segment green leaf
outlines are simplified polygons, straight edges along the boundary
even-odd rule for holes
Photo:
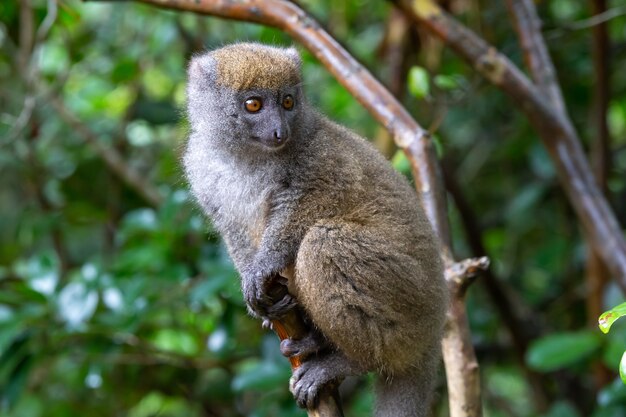
[[[15,320],[0,324],[0,352],[5,352],[8,347],[23,331],[25,327],[23,321],[19,320]]]
[[[417,66],[413,66],[409,71],[408,76],[408,85],[409,91],[415,98],[422,99],[428,97],[430,89],[429,82],[430,77],[427,71],[422,67]]]
[[[183,355],[190,355],[190,356],[198,354],[198,346],[194,337],[191,333],[185,331],[168,328],[164,328],[157,332],[152,341],[155,346],[161,350],[177,353]]]
[[[439,74],[434,77],[433,81],[436,86],[443,90],[451,90],[455,89],[459,87],[459,76],[449,75],[443,75]]]
[[[397,150],[392,159],[392,164],[395,169],[400,172],[406,175],[410,174],[411,170],[410,163],[405,154],[403,150]]]
[[[139,73],[139,66],[137,61],[128,57],[126,57],[119,60],[114,67],[111,73],[111,79],[113,83],[118,84],[130,81],[134,79]]]
[[[9,376],[6,386],[2,387],[0,397],[0,402],[7,404],[10,408],[18,401],[20,396],[26,388],[31,369],[33,366],[34,361],[33,356],[29,354],[20,361]]]
[[[599,317],[599,326],[600,330],[604,333],[608,333],[613,323],[619,318],[626,315],[626,302],[623,303],[604,313]]]
[[[527,354],[526,360],[530,367],[536,370],[546,372],[564,368],[573,365],[591,354],[599,348],[602,340],[595,334],[588,331],[582,331],[580,332],[572,332],[553,334],[540,339],[536,341],[531,345]]]
[[[619,371],[621,380],[626,384],[626,351],[625,351],[621,359],[619,367]]]
[[[194,406],[182,398],[165,395],[155,391],[150,393],[141,399],[141,401],[132,408],[127,415],[130,417],[149,417],[158,415],[165,416],[188,416],[199,415],[198,410],[194,410]]]

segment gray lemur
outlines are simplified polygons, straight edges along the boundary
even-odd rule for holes
[[[314,407],[320,389],[329,382],[372,371],[378,374],[376,417],[427,416],[438,363],[447,297],[438,242],[412,188],[365,139],[323,117],[306,102],[301,86],[300,59],[297,51],[250,43],[234,44],[193,58],[188,69],[187,107],[191,130],[183,162],[192,192],[223,238],[241,276],[243,294],[250,312],[255,316],[277,320],[297,304],[304,310],[316,331],[300,341],[289,339],[280,346],[285,355],[303,355],[305,361],[295,370],[289,385],[300,407]],[[295,271],[288,281],[288,294],[276,303],[267,292],[276,275],[290,267]]]

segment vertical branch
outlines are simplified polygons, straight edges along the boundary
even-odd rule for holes
[[[468,259],[460,262],[448,264],[445,273],[451,297],[447,313],[446,327],[442,343],[442,347],[449,397],[450,417],[482,417],[481,390],[479,366],[471,340],[465,302],[465,296],[468,288],[472,283],[478,272],[486,270],[490,264],[487,257]]]
[[[19,47],[18,64],[20,69],[24,74],[28,67],[34,45],[35,35],[35,26],[33,12],[30,0],[20,0],[20,12]]]
[[[610,142],[607,115],[610,98],[610,76],[609,72],[610,62],[609,48],[610,42],[608,33],[607,22],[601,22],[592,28],[593,41],[592,50],[594,72],[593,77],[593,123],[597,134],[591,144],[591,161],[594,174],[601,189],[606,193],[606,183],[610,169],[610,158],[609,154]],[[591,0],[593,14],[597,15],[606,11],[607,0]]]
[[[538,16],[533,0],[506,0],[514,22],[523,51],[526,64],[535,83],[546,95],[559,112],[565,112],[565,107],[561,90],[559,86],[554,66],[541,33],[541,22]]]
[[[465,285],[458,284],[457,288],[451,288],[452,297],[447,315],[446,329],[442,345],[447,382],[449,388],[448,392],[449,398],[450,416],[478,417],[482,415],[481,409],[480,378],[478,363],[472,346],[463,341],[470,340],[469,327],[465,305]],[[450,387],[459,387],[451,390]]]
[[[592,120],[595,130],[595,136],[591,142],[590,157],[592,168],[599,187],[606,194],[606,184],[611,163],[609,154],[610,140],[607,118],[607,114],[610,97],[609,51],[610,43],[606,22],[601,22],[592,28],[593,41],[592,45],[593,67],[593,105]],[[586,271],[587,297],[586,301],[588,325],[596,326],[599,315],[604,311],[602,303],[605,286],[608,282],[609,272],[605,264],[597,252],[589,247]],[[610,381],[611,375],[607,368],[598,362],[594,367],[594,374],[597,388],[603,386]],[[605,12],[607,8],[607,0],[591,0],[592,13],[595,17]]]

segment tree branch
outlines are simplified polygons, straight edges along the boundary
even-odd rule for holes
[[[554,66],[541,33],[541,23],[532,0],[506,0],[515,25],[524,54],[525,61],[536,84],[552,102],[558,111],[565,112],[565,107],[561,90],[558,83]]]
[[[591,244],[601,256],[622,289],[626,294],[626,244],[620,226],[606,200],[595,183],[590,166],[586,158],[579,139],[570,120],[564,112],[558,112],[545,97],[509,59],[501,54],[473,32],[452,18],[431,0],[392,0],[418,23],[440,38],[488,80],[506,93],[513,99],[513,103],[523,111],[543,141],[556,166],[561,182]]]
[[[442,348],[448,388],[450,416],[455,417],[480,417],[482,414],[479,367],[472,344],[467,342],[471,339],[465,305],[465,296],[467,288],[472,282],[477,271],[488,267],[489,263],[487,257],[469,260],[446,267],[446,277],[451,296],[450,305],[447,312],[446,329],[442,343]]]
[[[609,72],[610,62],[610,42],[606,22],[602,22],[593,27],[593,39],[592,47],[593,65],[593,97],[592,120],[595,130],[595,135],[591,142],[590,149],[590,159],[596,181],[601,190],[606,194],[607,190],[607,181],[611,165],[610,148],[610,137],[607,120],[607,115],[610,98],[610,76]],[[586,268],[586,275],[587,295],[586,300],[588,325],[596,327],[598,317],[603,311],[603,299],[608,273],[606,266],[595,250],[587,250],[588,256]],[[612,377],[610,371],[599,361],[593,365],[596,385],[598,389],[608,383]],[[606,12],[607,6],[607,0],[590,0],[593,16],[599,16]]]

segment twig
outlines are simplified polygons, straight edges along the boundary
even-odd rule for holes
[[[57,4],[57,0],[47,0],[47,13],[44,19],[38,29],[36,35],[36,42],[38,43],[43,41],[47,36],[55,21],[56,21],[58,9]]]
[[[626,294],[626,244],[619,224],[607,201],[598,188],[576,132],[569,118],[563,112],[557,112],[544,96],[513,63],[473,32],[452,18],[431,0],[392,0],[400,7],[417,23],[422,25],[445,42],[489,81],[501,89],[513,99],[513,103],[523,111],[542,139],[555,164],[562,184],[590,242],[602,257],[622,289]]]
[[[620,17],[626,15],[626,6],[623,6],[605,10],[601,13],[594,14],[594,16],[589,18],[569,23],[564,24],[559,28],[554,30],[562,29],[574,31],[575,30],[581,30],[591,28],[595,26],[601,25],[615,18]]]

